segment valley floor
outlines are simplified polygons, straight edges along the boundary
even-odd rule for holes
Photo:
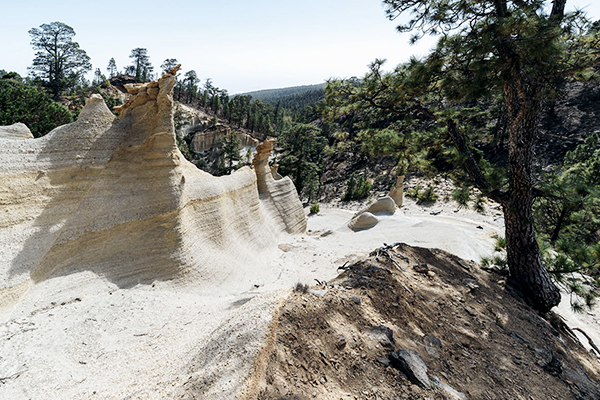
[[[307,233],[295,236],[284,236],[278,246],[265,256],[264,268],[247,272],[247,288],[234,293],[226,287],[212,286],[209,293],[183,281],[169,281],[120,289],[88,271],[51,279],[35,286],[17,306],[2,313],[4,323],[0,329],[0,399],[164,399],[169,398],[202,399],[230,399],[240,396],[274,398],[285,393],[280,381],[286,377],[272,375],[268,382],[269,371],[259,360],[275,347],[264,344],[274,339],[273,315],[280,315],[298,294],[291,290],[298,283],[313,285],[326,281],[330,283],[337,277],[341,267],[365,259],[371,251],[386,244],[405,243],[411,246],[441,249],[467,260],[472,269],[478,260],[493,253],[494,236],[503,232],[501,213],[492,207],[484,214],[459,209],[453,203],[441,203],[423,208],[407,199],[405,206],[394,215],[380,216],[380,222],[370,229],[353,233],[346,225],[354,212],[321,205],[320,214],[309,216]],[[597,309],[578,322],[600,345],[600,314]],[[303,385],[310,388],[304,395],[324,399],[319,377],[315,377],[316,386],[309,378]],[[305,300],[316,307],[328,298],[305,294]],[[379,398],[373,390],[365,388],[369,396],[357,392],[346,398]],[[439,284],[448,286],[451,294],[459,290],[450,281]],[[431,398],[417,391],[410,398]],[[344,299],[346,294],[336,293],[335,299]],[[61,293],[54,298],[48,298],[47,293]],[[328,285],[319,285],[314,290],[324,290]],[[207,275],[203,287],[210,282],[211,276]],[[290,381],[286,390],[296,389]],[[375,356],[373,351],[360,359]],[[86,293],[79,289],[85,281]],[[347,393],[338,383],[339,393]],[[275,377],[280,386],[272,384]]]

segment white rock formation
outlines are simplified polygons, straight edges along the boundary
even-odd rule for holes
[[[29,128],[25,124],[21,123],[17,123],[7,126],[0,126],[0,139],[18,139],[16,140],[30,139],[34,137]]]
[[[216,126],[211,126],[202,131],[196,131],[190,144],[193,152],[198,153],[212,148],[221,146],[221,141],[223,137],[231,134],[231,129],[219,124]],[[241,145],[255,148],[259,144],[258,140],[242,132],[238,132],[237,135]]]
[[[374,226],[380,221],[376,216],[377,215],[385,214],[390,215],[394,214],[396,208],[396,204],[392,198],[388,196],[385,196],[380,198],[374,203],[357,212],[353,217],[348,224],[348,227],[354,231],[372,228]]]
[[[385,197],[378,198],[377,201],[368,206],[362,210],[357,213],[359,214],[365,212],[369,212],[375,214],[394,214],[395,212],[396,205],[392,198],[388,196],[383,196]]]
[[[253,365],[261,365],[260,350],[272,337],[268,327],[283,298],[296,283],[334,278],[349,254],[365,254],[385,242],[411,241],[451,249],[463,257],[476,258],[482,240],[490,252],[493,247],[486,222],[465,226],[440,222],[440,217],[428,216],[430,226],[414,218],[386,216],[367,236],[329,229],[346,224],[352,214],[344,210],[322,210],[323,216],[310,219],[312,234],[289,236],[286,232],[303,232],[306,221],[293,187],[287,178],[276,180],[267,165],[269,143],[263,146],[255,163],[255,171],[247,167],[219,179],[206,174],[184,160],[176,148],[171,119],[171,88],[175,80],[171,74],[154,83],[129,88],[138,93],[122,110],[123,120],[116,122],[99,97],[90,99],[77,122],[59,128],[44,138],[25,140],[0,139],[0,298],[0,399],[22,400],[137,399],[198,399],[227,400],[238,398]],[[486,226],[485,236],[476,226]],[[330,234],[314,234],[327,229]]]
[[[371,228],[376,225],[379,221],[376,216],[369,212],[363,212],[354,216],[348,224],[349,228],[355,231],[367,229]]]
[[[254,157],[252,165],[256,173],[257,179],[258,189],[261,199],[269,211],[268,214],[274,216],[279,227],[284,229],[289,233],[300,233],[305,231],[307,222],[304,213],[303,209],[294,185],[289,177],[282,178],[277,172],[276,168],[273,170],[268,164],[268,160],[273,148],[274,139],[270,139],[262,143],[256,148],[257,152]]]
[[[397,177],[397,179],[396,183],[392,186],[388,195],[390,197],[393,199],[397,207],[402,207],[403,203],[404,190],[403,189],[403,184],[405,176],[403,175]]]
[[[15,301],[32,285],[54,277],[87,270],[121,287],[142,283],[183,278],[207,280],[206,290],[226,280],[231,281],[231,290],[240,285],[249,285],[245,269],[260,263],[265,251],[273,251],[279,232],[302,233],[306,226],[304,214],[291,180],[285,179],[276,182],[262,173],[263,166],[257,165],[256,173],[248,166],[228,176],[216,178],[200,170],[185,160],[177,148],[173,126],[172,89],[176,81],[173,71],[155,82],[124,85],[133,96],[120,109],[121,120],[117,122],[98,94],[88,100],[77,121],[57,128],[43,138],[27,140],[12,140],[0,138],[0,305],[7,306]]]

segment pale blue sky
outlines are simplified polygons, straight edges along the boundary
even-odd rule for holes
[[[120,70],[130,63],[129,54],[134,47],[146,47],[156,72],[166,58],[178,58],[184,72],[194,68],[202,82],[210,77],[215,85],[232,93],[318,83],[333,77],[364,76],[368,64],[376,58],[385,58],[389,69],[413,55],[423,55],[433,46],[434,40],[427,37],[413,46],[408,45],[409,35],[396,34],[395,23],[387,20],[381,2],[377,0],[280,0],[176,1],[132,0],[116,3],[90,1],[58,0],[54,1],[24,0],[3,3],[0,19],[0,68],[25,75],[34,55],[28,31],[45,23],[60,21],[72,27],[76,33],[75,39],[91,58],[92,65],[105,73],[109,58],[114,57]],[[568,0],[568,8],[585,7],[591,20],[600,19],[600,5],[590,0]]]

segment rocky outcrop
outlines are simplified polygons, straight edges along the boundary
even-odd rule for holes
[[[394,201],[397,207],[402,207],[404,191],[403,186],[405,175],[400,175],[402,176],[398,176],[396,182],[390,189],[388,196],[391,197]]]
[[[388,196],[385,196],[380,198],[374,203],[364,208],[356,213],[348,224],[349,228],[355,231],[366,229],[368,229],[376,225],[380,221],[375,215],[386,214],[390,215],[395,213],[396,204],[392,198]]]
[[[140,82],[133,76],[127,75],[117,75],[109,80],[109,81],[111,85],[112,86],[116,88],[120,91],[124,93],[129,93],[125,87],[125,85],[130,84],[135,84]]]
[[[268,161],[273,149],[273,139],[269,139],[257,146],[255,155],[252,164],[257,177],[257,183],[261,201],[264,201],[265,207],[269,210],[269,215],[274,215],[277,225],[284,229],[289,233],[299,233],[305,231],[307,223],[301,203],[294,185],[289,177],[281,178],[279,174],[275,171],[276,175],[274,176],[270,167]]]
[[[0,126],[0,139],[12,139],[19,140],[28,139],[32,139],[34,136],[26,125],[22,123],[16,123],[9,126]]]
[[[5,209],[0,215],[0,306],[13,302],[31,286],[54,277],[85,271],[122,287],[153,282],[157,280],[187,279],[206,280],[205,291],[227,279],[233,289],[251,286],[245,268],[264,263],[264,255],[276,247],[276,239],[280,232],[302,232],[305,228],[304,214],[291,180],[283,179],[275,183],[246,166],[228,176],[218,178],[201,171],[184,159],[177,147],[174,130],[172,89],[176,81],[174,69],[157,81],[143,84],[123,84],[131,96],[125,104],[118,108],[121,121],[117,121],[100,96],[95,94],[87,101],[77,121],[57,128],[41,139],[11,140],[0,137],[0,201]]]
[[[427,372],[427,367],[417,352],[413,350],[400,349],[395,352],[390,352],[389,357],[392,365],[404,373],[410,381],[420,386],[420,387],[429,389],[431,386]]]
[[[231,129],[220,124],[214,126],[206,127],[202,130],[195,132],[191,144],[192,152],[199,153],[208,150],[211,148],[220,146],[220,142],[224,136],[231,135]],[[242,132],[238,132],[238,137],[242,146],[256,147],[259,143],[258,140]],[[203,125],[197,125],[201,127]]]

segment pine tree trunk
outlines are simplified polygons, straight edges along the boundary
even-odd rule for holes
[[[560,294],[558,289],[552,282],[542,263],[532,218],[532,200],[525,192],[520,195],[513,195],[510,204],[504,209],[506,228],[506,236],[507,252],[511,283],[519,289],[527,303],[544,313],[560,303]]]
[[[523,91],[517,91],[514,85],[510,85],[505,92],[509,118],[509,143],[510,195],[507,201],[503,206],[505,218],[508,264],[510,272],[510,280],[521,292],[525,300],[533,307],[543,312],[547,312],[560,302],[560,293],[558,289],[553,283],[541,260],[540,250],[537,242],[532,212],[532,206],[534,197],[533,190],[532,169],[535,145],[537,137],[537,123],[539,104],[529,99],[535,98],[534,94],[528,92],[527,99],[522,96]]]

